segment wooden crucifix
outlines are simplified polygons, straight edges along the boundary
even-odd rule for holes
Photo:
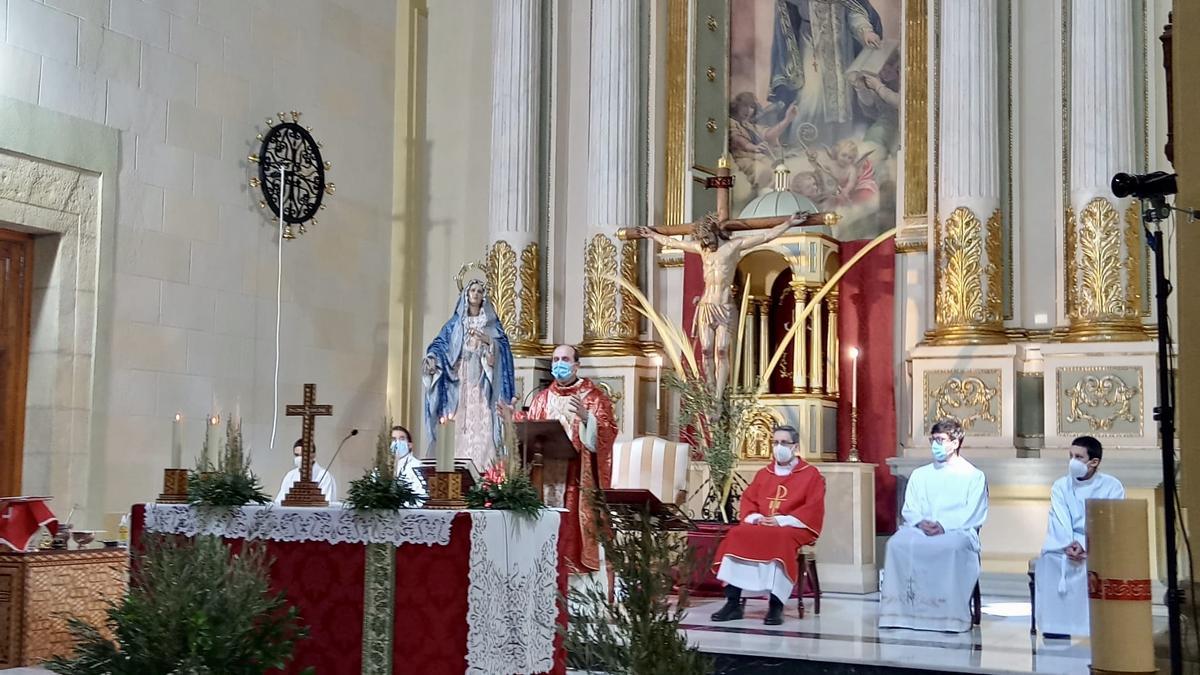
[[[618,231],[618,237],[624,239],[649,238],[660,244],[696,254],[700,257],[704,275],[704,289],[697,305],[691,333],[699,339],[705,374],[713,384],[714,401],[720,401],[724,396],[730,369],[731,331],[735,329],[739,320],[731,291],[738,263],[744,252],[782,236],[790,227],[807,225],[834,224],[839,219],[836,213],[804,212],[791,215],[733,220],[729,218],[730,190],[733,180],[727,161],[721,157],[716,174],[706,180],[706,187],[717,188],[717,212],[692,223],[670,226],[647,227]],[[757,231],[752,234],[733,239],[729,236],[731,231]],[[668,236],[688,233],[690,240],[673,240]]]
[[[290,404],[286,406],[286,416],[302,416],[301,453],[300,479],[293,483],[281,506],[320,507],[328,506],[328,502],[325,498],[318,483],[313,481],[312,471],[314,460],[313,434],[316,416],[331,416],[333,412],[332,406],[315,404],[316,394],[315,384],[305,384],[303,404],[298,405]]]

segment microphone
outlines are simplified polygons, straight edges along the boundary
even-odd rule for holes
[[[540,391],[547,388],[549,384],[543,384],[534,388],[523,397],[521,407],[522,412],[528,412],[530,408],[529,404],[533,396]]]
[[[316,482],[319,484],[328,473],[329,470],[338,455],[348,440],[359,433],[358,428],[353,428],[340,442],[336,450],[321,476]]]

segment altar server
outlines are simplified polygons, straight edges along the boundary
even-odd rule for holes
[[[1090,499],[1125,499],[1124,487],[1118,479],[1098,471],[1103,451],[1101,443],[1092,436],[1082,436],[1075,439],[1069,451],[1068,475],[1057,479],[1051,488],[1051,503],[1047,535],[1035,569],[1036,592],[1036,623],[1047,639],[1064,639],[1089,634],[1089,603],[1087,589],[1086,501]]]
[[[908,480],[902,512],[904,524],[888,541],[881,593],[879,627],[884,628],[904,628],[963,633],[971,628],[970,598],[980,573],[980,551],[979,530],[987,517],[988,495],[986,479],[983,473],[960,455],[964,432],[957,420],[945,419],[933,424],[930,437],[933,462],[915,469]]]
[[[293,446],[294,466],[284,477],[279,491],[274,501],[278,504],[282,504],[293,484],[300,480],[301,464],[302,440],[298,439]],[[314,456],[311,473],[312,480],[319,482],[319,486],[326,500],[331,504],[335,502],[337,494],[336,482],[332,474],[328,473],[326,469],[317,463]]]
[[[769,593],[769,606],[764,625],[780,625],[782,621],[784,603],[791,594],[799,574],[798,555],[801,546],[813,543],[820,534],[824,515],[825,482],[818,470],[797,456],[799,433],[793,426],[778,426],[773,433],[774,462],[760,470],[742,495],[739,513],[743,520],[728,532],[714,557],[720,564],[716,577],[725,583],[726,604],[710,617],[714,621],[728,621],[744,618],[740,601],[742,592]]]
[[[404,480],[408,485],[420,498],[416,503],[409,506],[420,506],[428,496],[425,479],[420,469],[421,463],[412,453],[411,435],[405,427],[397,425],[392,428],[391,433],[392,439],[391,448],[395,461],[395,476]]]

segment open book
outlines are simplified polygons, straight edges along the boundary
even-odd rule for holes
[[[480,482],[481,474],[477,467],[471,459],[461,458],[454,459],[454,470],[459,473],[465,474],[471,482],[462,486],[464,491]],[[437,458],[427,458],[420,461],[421,466],[420,469],[423,475],[427,477],[437,472]]]
[[[863,75],[868,74],[878,77],[887,63],[898,54],[899,44],[898,40],[881,40],[879,48],[864,47],[846,70],[847,77],[853,80]]]

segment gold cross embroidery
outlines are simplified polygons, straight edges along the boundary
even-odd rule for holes
[[[770,516],[775,516],[778,512],[780,504],[787,499],[788,491],[785,485],[779,484],[776,489],[775,496],[769,499],[768,500],[770,511]]]

